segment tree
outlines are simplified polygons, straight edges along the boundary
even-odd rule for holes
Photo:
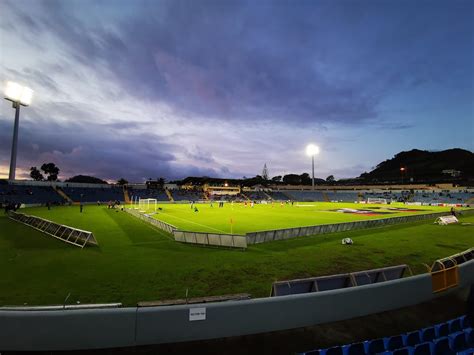
[[[128,184],[128,181],[126,179],[122,178],[120,178],[117,182],[118,185],[124,185]]]
[[[306,185],[310,185],[312,184],[312,180],[309,174],[308,173],[304,173],[300,175],[301,183],[301,184]]]
[[[274,182],[281,182],[282,178],[282,176],[274,176],[271,180]]]
[[[48,181],[57,181],[60,170],[54,163],[46,163],[41,166],[41,170],[47,175],[48,175],[47,178]]]
[[[297,185],[301,184],[301,176],[296,174],[288,174],[283,177],[283,182],[290,185]]]
[[[326,183],[327,182],[331,183],[335,181],[335,179],[333,175],[329,175],[326,179]]]
[[[30,176],[33,180],[38,181],[42,181],[44,180],[44,176],[41,173],[37,168],[38,167],[31,167],[30,170]]]
[[[90,176],[78,175],[76,176],[75,176],[64,181],[67,182],[87,183],[92,184],[107,184],[107,182],[95,177]]]

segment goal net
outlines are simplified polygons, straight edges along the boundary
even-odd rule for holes
[[[149,198],[144,199],[140,198],[138,201],[138,206],[140,211],[142,212],[146,212],[155,211],[156,213],[157,207],[157,199],[153,199]]]
[[[387,199],[381,198],[367,198],[367,203],[370,204],[388,204]]]

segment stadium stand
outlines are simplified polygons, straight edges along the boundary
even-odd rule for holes
[[[32,186],[16,185],[2,184],[0,187],[0,203],[5,204],[9,203],[38,204],[45,204],[49,203],[54,204],[60,204],[64,203],[64,199],[50,186]]]
[[[453,192],[444,190],[446,191],[415,191],[414,196],[414,201],[423,203],[432,204],[444,203],[451,204],[461,204],[465,203],[474,196],[474,192],[464,191]]]
[[[272,286],[271,297],[325,291],[376,283],[402,278],[408,267],[407,265],[400,265],[390,267],[361,271],[350,273],[301,279],[274,282]]]
[[[229,201],[227,202],[234,201],[244,201],[248,199],[240,193],[239,194],[229,195],[209,195],[209,199],[212,201],[216,202],[221,201]]]
[[[270,191],[266,193],[271,196],[271,197],[273,200],[277,200],[282,201],[291,200],[291,197],[284,193],[285,192],[275,191]]]
[[[124,196],[122,187],[98,187],[94,188],[90,187],[67,187],[67,186],[60,189],[75,202],[96,202],[119,201],[124,201]]]
[[[180,189],[182,190],[172,190],[171,193],[175,201],[197,201],[204,200],[204,196],[202,191]]]
[[[331,201],[344,202],[353,202],[358,201],[359,197],[359,192],[357,191],[327,191],[326,193],[328,197]]]
[[[388,337],[375,339],[366,341],[323,349],[312,350],[307,352],[299,353],[301,355],[322,355],[339,354],[344,355],[383,354],[387,355],[404,354],[416,355],[447,354],[474,354],[474,331],[473,326],[464,315],[444,323],[434,325],[434,326]]]
[[[148,198],[153,198],[159,201],[169,201],[168,195],[167,194],[165,190],[161,189],[140,189],[129,187],[128,191],[131,199],[135,199],[139,198],[143,199]]]
[[[297,201],[309,202],[314,201],[324,201],[324,197],[322,192],[320,191],[304,191],[292,190],[290,191],[285,191],[285,194],[290,196],[292,200]]]
[[[246,195],[249,199],[257,201],[262,200],[268,200],[268,197],[264,192],[260,191],[246,191],[245,193]]]

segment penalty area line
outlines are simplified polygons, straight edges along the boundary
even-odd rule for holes
[[[188,222],[193,224],[198,225],[202,227],[208,228],[215,231],[221,232],[225,234],[229,234],[227,232],[205,225],[183,218],[172,215],[162,212],[159,213],[178,219],[179,219],[183,221]]]

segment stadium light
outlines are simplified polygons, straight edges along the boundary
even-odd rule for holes
[[[14,82],[8,81],[5,86],[4,92],[5,96],[5,99],[12,102],[12,106],[15,110],[15,118],[13,135],[11,156],[9,174],[9,180],[15,180],[16,163],[17,155],[18,133],[19,122],[20,106],[28,106],[32,103],[33,92],[30,88],[26,87]]]
[[[312,158],[312,190],[316,189],[315,188],[314,173],[314,156],[319,154],[320,150],[318,146],[313,144],[309,144],[306,148],[306,154]]]
[[[404,174],[406,170],[406,169],[405,167],[401,167],[400,170],[402,181],[402,185],[404,182]]]

